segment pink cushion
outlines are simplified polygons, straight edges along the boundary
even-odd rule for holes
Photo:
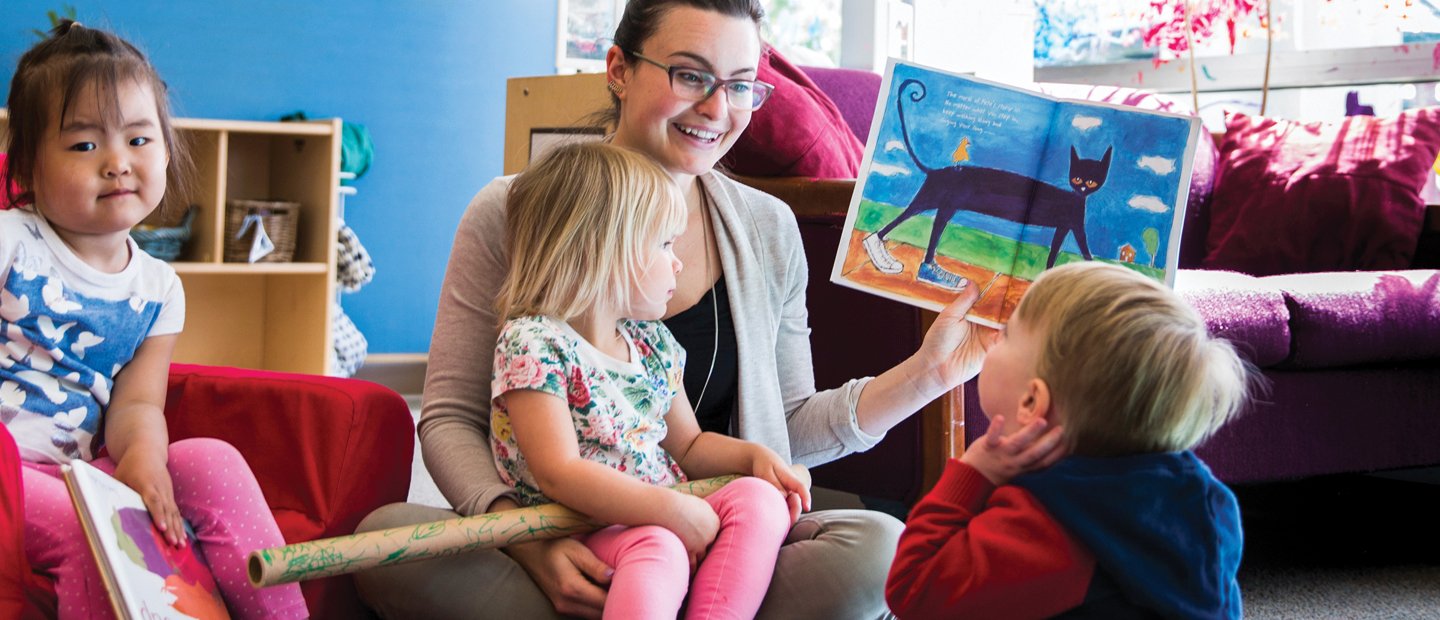
[[[1232,113],[1227,119],[1227,133],[1222,144],[1203,268],[1236,270],[1257,275],[1325,271],[1400,269],[1410,267],[1423,222],[1425,205],[1419,196],[1431,164],[1440,150],[1440,107],[1409,110],[1392,119],[1356,115],[1338,123],[1303,123]]]
[[[834,102],[800,69],[767,44],[758,68],[758,80],[775,85],[775,90],[760,110],[753,113],[749,127],[738,139],[721,163],[733,172],[749,176],[801,176],[823,178],[856,178],[863,155],[863,145],[852,132]]]

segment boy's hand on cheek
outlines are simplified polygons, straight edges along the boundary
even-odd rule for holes
[[[1019,430],[1007,436],[1003,435],[1004,416],[997,416],[992,419],[986,435],[966,449],[960,460],[972,466],[996,486],[1005,484],[1022,474],[1042,469],[1053,464],[1065,456],[1065,449],[1061,441],[1062,427],[1050,428],[1045,418],[1037,418]]]

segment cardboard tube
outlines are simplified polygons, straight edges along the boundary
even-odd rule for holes
[[[254,551],[248,555],[247,572],[252,586],[263,587],[345,574],[382,566],[389,566],[532,541],[550,539],[593,531],[607,525],[558,504],[545,504],[530,507],[330,538]],[[729,475],[684,483],[672,487],[677,491],[703,498],[739,476]]]

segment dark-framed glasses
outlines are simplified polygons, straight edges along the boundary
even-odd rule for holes
[[[752,111],[760,108],[774,89],[773,85],[756,80],[744,79],[721,79],[709,72],[693,68],[667,64],[645,56],[636,52],[630,52],[634,57],[668,71],[672,91],[679,97],[693,101],[704,101],[717,91],[723,89],[729,105],[735,109]]]

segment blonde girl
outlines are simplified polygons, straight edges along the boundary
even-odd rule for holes
[[[556,501],[606,522],[619,524],[585,538],[583,542],[614,570],[603,614],[607,618],[674,618],[689,594],[686,617],[753,618],[767,589],[780,544],[797,514],[789,513],[785,493],[808,503],[808,486],[772,449],[700,429],[683,389],[685,353],[660,321],[682,266],[672,247],[685,225],[684,206],[671,179],[648,157],[616,146],[592,143],[561,147],[519,176],[510,188],[506,223],[511,259],[509,273],[497,299],[497,312],[505,321],[495,348],[491,448],[502,479],[514,487],[523,505]],[[682,481],[733,473],[748,474],[703,500],[666,488]]]
[[[187,544],[182,518],[192,524],[230,612],[239,617],[294,618],[308,615],[297,586],[254,591],[245,578],[244,558],[251,550],[284,543],[245,460],[229,444],[206,438],[169,443],[163,410],[170,359],[184,320],[184,293],[172,267],[143,253],[127,233],[160,206],[172,174],[185,171],[185,156],[174,136],[164,83],[138,48],[114,35],[66,21],[20,58],[7,101],[11,115],[7,170],[0,187],[14,181],[21,191],[11,201],[20,207],[0,212],[0,419],[15,438],[23,462],[25,554],[35,571],[53,581],[59,618],[107,618],[113,610],[58,469],[73,459],[87,461],[139,492],[166,544],[178,547]]]

